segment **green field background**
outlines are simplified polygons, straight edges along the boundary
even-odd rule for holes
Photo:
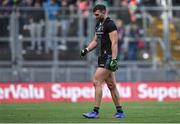
[[[123,107],[127,117],[122,119],[115,119],[111,116],[115,113],[115,109],[113,103],[109,102],[102,102],[102,105],[100,109],[100,118],[98,119],[87,119],[81,116],[83,115],[81,114],[91,111],[92,107],[93,107],[93,103],[85,103],[87,102],[78,103],[62,102],[64,103],[58,102],[60,103],[21,103],[9,104],[1,103],[0,106],[0,123],[7,123],[5,122],[14,123],[24,123],[28,122],[35,123],[180,123],[180,102],[123,102]]]

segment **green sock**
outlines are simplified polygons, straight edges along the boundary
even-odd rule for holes
[[[123,111],[122,106],[116,106],[116,109],[118,113],[123,113]]]
[[[99,113],[99,107],[94,107],[93,111],[97,113]]]

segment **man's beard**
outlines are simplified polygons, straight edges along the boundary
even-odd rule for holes
[[[103,22],[104,20],[104,18],[100,18],[99,21],[99,22]]]
[[[97,22],[103,22],[104,20],[104,18],[101,18],[97,19]]]

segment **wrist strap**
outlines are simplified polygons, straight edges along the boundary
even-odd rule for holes
[[[84,48],[88,51],[89,53],[89,49],[88,48]]]
[[[117,60],[117,58],[112,58],[112,60]]]

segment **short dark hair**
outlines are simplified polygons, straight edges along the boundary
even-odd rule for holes
[[[93,8],[93,12],[98,11],[96,10],[104,11],[102,10],[106,11],[106,6],[102,4],[98,4]]]

